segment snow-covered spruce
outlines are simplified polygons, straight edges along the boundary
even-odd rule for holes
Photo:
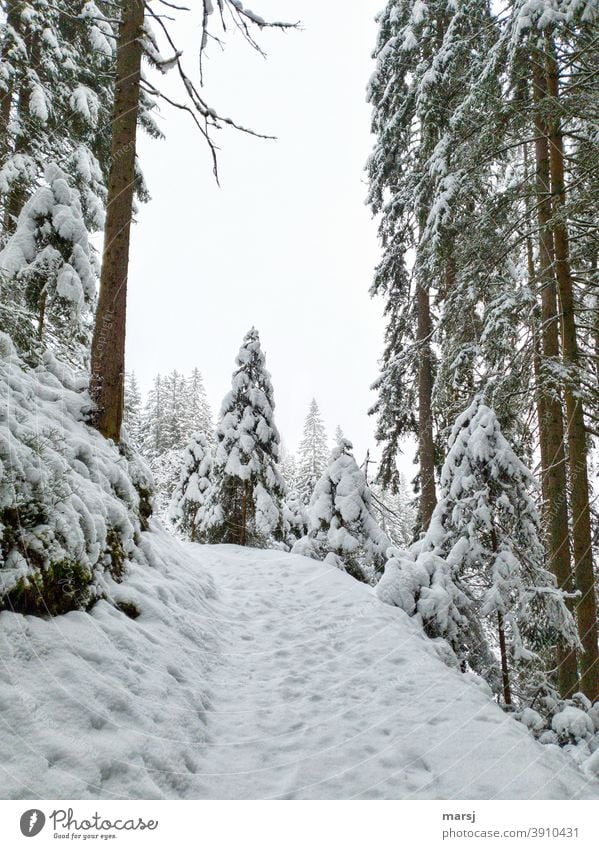
[[[203,522],[205,505],[209,497],[211,485],[212,457],[212,448],[205,434],[198,432],[194,433],[191,440],[184,453],[179,482],[174,492],[169,511],[169,517],[175,528],[193,542],[202,542],[204,538]]]
[[[383,568],[391,542],[376,522],[371,495],[363,472],[358,466],[352,452],[352,443],[342,437],[330,456],[328,467],[316,485],[308,510],[309,534],[294,546],[293,552],[326,560],[344,570],[360,581],[374,584]]]
[[[308,512],[306,507],[299,492],[296,489],[289,491],[285,499],[285,515],[286,523],[289,529],[288,543],[290,548],[294,546],[296,542],[306,536],[308,532]]]
[[[31,347],[30,339],[35,336],[42,341],[46,335],[54,350],[78,366],[87,360],[99,267],[96,253],[90,242],[83,214],[79,193],[63,170],[54,163],[46,165],[44,174],[45,182],[24,205],[18,217],[14,233],[0,254],[0,279],[4,296],[9,295],[24,308],[24,312],[16,316],[16,336],[23,350]]]
[[[124,403],[123,426],[123,437],[136,451],[140,451],[142,443],[143,433],[141,414],[142,414],[142,396],[136,376],[134,372],[127,372],[125,376]]]
[[[299,460],[297,465],[296,486],[304,505],[309,505],[316,484],[326,469],[328,460],[328,452],[326,433],[318,405],[315,399],[312,399],[304,425],[302,441],[299,446]]]
[[[151,512],[151,476],[138,457],[128,457],[84,423],[90,405],[85,378],[76,379],[47,352],[39,366],[29,370],[20,359],[8,336],[0,333],[0,608],[34,614],[49,615],[87,607],[100,597],[112,598],[111,587],[125,575],[131,562],[146,563],[140,548],[143,530]]]
[[[495,413],[477,397],[454,424],[442,473],[439,500],[426,535],[410,552],[399,553],[389,563],[376,591],[382,600],[403,608],[409,615],[419,614],[429,634],[446,638],[460,659],[490,678],[489,653],[485,648],[485,630],[501,656],[502,691],[506,704],[511,702],[510,670],[536,658],[536,654],[561,641],[567,645],[577,645],[575,625],[552,575],[543,566],[539,519],[531,494],[533,477],[504,439]]]
[[[284,542],[287,531],[284,506],[285,486],[277,464],[279,459],[280,439],[274,420],[274,397],[270,375],[265,366],[265,357],[261,347],[258,331],[253,328],[246,335],[236,360],[238,367],[232,376],[232,389],[224,399],[216,432],[217,439],[211,495],[206,510],[205,525],[208,541],[212,543],[223,542],[262,547]]]

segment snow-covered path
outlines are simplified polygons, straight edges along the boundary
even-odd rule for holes
[[[205,795],[215,798],[596,798],[598,787],[588,785],[563,754],[538,745],[521,726],[501,712],[474,683],[439,661],[433,645],[402,612],[379,603],[369,589],[335,569],[294,556],[227,547],[206,549],[206,558],[220,597],[218,629],[223,639],[223,658],[211,681],[212,703],[207,725],[208,741],[200,756]]]
[[[135,606],[140,613],[134,620],[103,600],[89,613],[75,612],[47,620],[4,612],[0,614],[0,798],[80,799],[85,798],[342,798],[488,798],[599,798],[599,782],[589,782],[563,751],[538,744],[526,730],[495,706],[479,684],[442,663],[433,644],[403,612],[379,602],[370,589],[330,566],[293,555],[224,546],[181,545],[157,525],[144,543],[151,566],[132,564],[125,582],[112,588],[116,600]]]

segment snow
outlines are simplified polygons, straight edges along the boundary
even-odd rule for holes
[[[89,613],[73,612],[50,620],[0,613],[0,707],[3,726],[3,758],[0,764],[1,798],[333,798],[554,799],[599,797],[599,783],[585,777],[565,752],[539,744],[524,727],[498,708],[475,676],[464,676],[440,660],[441,649],[404,612],[379,602],[369,588],[336,569],[296,555],[236,547],[181,544],[156,525],[142,537],[148,565],[132,564],[125,582],[113,587],[116,600],[139,609],[136,620],[102,600]]]
[[[577,739],[593,735],[595,729],[592,719],[583,711],[578,708],[572,706],[568,706],[559,713],[555,715],[552,721],[552,727],[560,739],[567,739],[571,737]]]
[[[31,89],[29,100],[29,110],[32,116],[38,119],[43,123],[47,123],[49,116],[49,110],[45,92],[41,86],[34,84]]]
[[[117,543],[125,565],[136,559],[144,561],[138,545],[141,530],[140,497],[132,482],[136,475],[141,482],[147,473],[136,459],[130,461],[83,421],[91,403],[86,390],[87,376],[75,376],[48,352],[38,367],[29,370],[21,362],[8,336],[0,333],[0,517],[0,598],[15,588],[20,579],[35,580],[42,572],[72,562],[87,575],[91,597],[109,593],[107,578],[111,563],[109,553]],[[15,519],[10,519],[11,511],[18,516],[18,533],[14,533]],[[68,586],[63,584],[63,595],[68,595]]]

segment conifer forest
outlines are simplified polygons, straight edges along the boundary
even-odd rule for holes
[[[598,799],[599,787],[599,3],[595,0],[351,0],[264,0],[254,11],[237,0],[0,0],[0,799]]]

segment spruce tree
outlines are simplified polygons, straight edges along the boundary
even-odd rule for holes
[[[280,439],[274,420],[274,393],[257,329],[252,328],[246,335],[236,360],[237,368],[233,373],[231,390],[223,402],[216,431],[216,446],[212,492],[206,520],[207,539],[212,543],[229,543],[259,547],[282,542],[286,535],[284,508],[285,486],[278,467]]]
[[[96,254],[91,244],[83,215],[80,194],[66,173],[55,164],[47,164],[44,174],[45,185],[41,185],[25,203],[18,217],[14,234],[0,253],[0,273],[4,277],[6,289],[26,309],[25,316],[32,316],[30,321],[19,315],[19,333],[24,341],[35,333],[39,345],[46,346],[48,336],[53,348],[74,365],[81,366],[87,363],[99,265]]]
[[[214,424],[212,411],[207,396],[202,375],[197,366],[185,381],[184,392],[185,399],[184,406],[184,431],[188,439],[196,431],[202,432],[211,444],[214,440]]]
[[[125,394],[124,423],[130,443],[136,451],[141,451],[143,443],[142,400],[141,392],[134,372],[128,372],[125,377]]]
[[[511,669],[538,659],[538,654],[559,643],[576,646],[577,639],[574,623],[553,575],[545,569],[539,518],[532,495],[533,483],[532,475],[515,454],[503,436],[496,415],[478,396],[454,424],[442,473],[439,500],[426,535],[418,547],[416,557],[383,580],[379,592],[389,600],[395,590],[401,607],[421,616],[430,634],[447,638],[460,658],[484,674],[490,672],[484,665],[484,628],[498,647],[501,663],[501,687],[505,704],[512,704]]]
[[[312,399],[308,413],[305,420],[302,440],[299,444],[296,486],[302,500],[305,505],[309,504],[315,486],[326,468],[328,459],[328,453],[326,432],[316,399]]]
[[[377,523],[371,494],[363,472],[358,466],[352,452],[352,444],[343,437],[331,454],[328,466],[315,487],[308,510],[309,538],[312,542],[312,546],[299,541],[297,553],[309,552],[311,547],[317,557],[328,560],[363,582],[375,583],[384,566],[390,541]]]

